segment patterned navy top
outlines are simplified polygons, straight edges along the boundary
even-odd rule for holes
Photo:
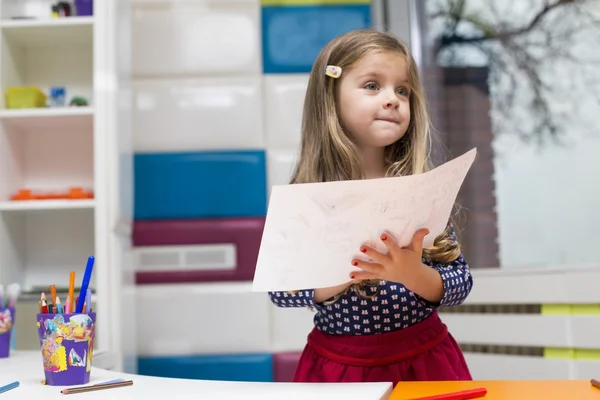
[[[366,335],[383,333],[406,328],[419,322],[429,316],[436,308],[459,305],[464,301],[470,292],[473,284],[473,280],[467,263],[461,254],[455,261],[445,264],[437,263],[424,258],[423,262],[438,271],[442,278],[445,292],[440,302],[436,304],[428,301],[410,291],[400,283],[381,281],[378,286],[366,286],[365,291],[369,297],[365,298],[351,289],[335,303],[327,305],[314,302],[314,290],[310,289],[298,291],[293,293],[285,292],[269,292],[270,299],[278,307],[314,307],[316,311],[314,322],[317,329],[330,334]]]

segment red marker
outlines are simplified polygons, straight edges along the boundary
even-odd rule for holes
[[[487,393],[487,389],[483,388],[479,388],[475,389],[467,390],[457,392],[437,395],[417,398],[412,400],[467,400],[479,398],[485,396]]]

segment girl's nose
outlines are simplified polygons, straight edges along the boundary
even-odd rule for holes
[[[398,99],[394,97],[395,98],[390,98],[385,104],[385,108],[394,109],[398,108],[399,104],[399,100]]]

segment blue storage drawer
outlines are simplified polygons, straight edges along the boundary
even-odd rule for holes
[[[138,362],[138,374],[162,377],[192,379],[238,381],[259,382],[273,382],[273,363],[271,354],[256,354],[252,355],[221,355],[199,356],[169,357],[139,357]]]
[[[244,217],[256,217],[266,215],[267,205],[267,186],[265,152],[261,151],[214,151],[167,153],[137,153],[134,158],[134,204],[135,208],[134,217],[137,220]]]
[[[371,28],[370,4],[355,4],[349,5],[272,6],[262,6],[263,73],[305,73],[310,71],[318,53],[330,40],[346,32],[357,29]]]

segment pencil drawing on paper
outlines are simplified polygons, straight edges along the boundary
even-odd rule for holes
[[[318,196],[323,196],[321,197],[312,197],[311,199],[323,213],[327,218],[350,210],[361,204],[368,196],[368,194],[364,192],[349,192],[330,194],[322,191]]]
[[[292,223],[299,223],[300,225],[309,229],[311,228],[311,224],[307,217],[304,215],[300,213],[296,213],[295,215],[290,216],[290,219]]]

